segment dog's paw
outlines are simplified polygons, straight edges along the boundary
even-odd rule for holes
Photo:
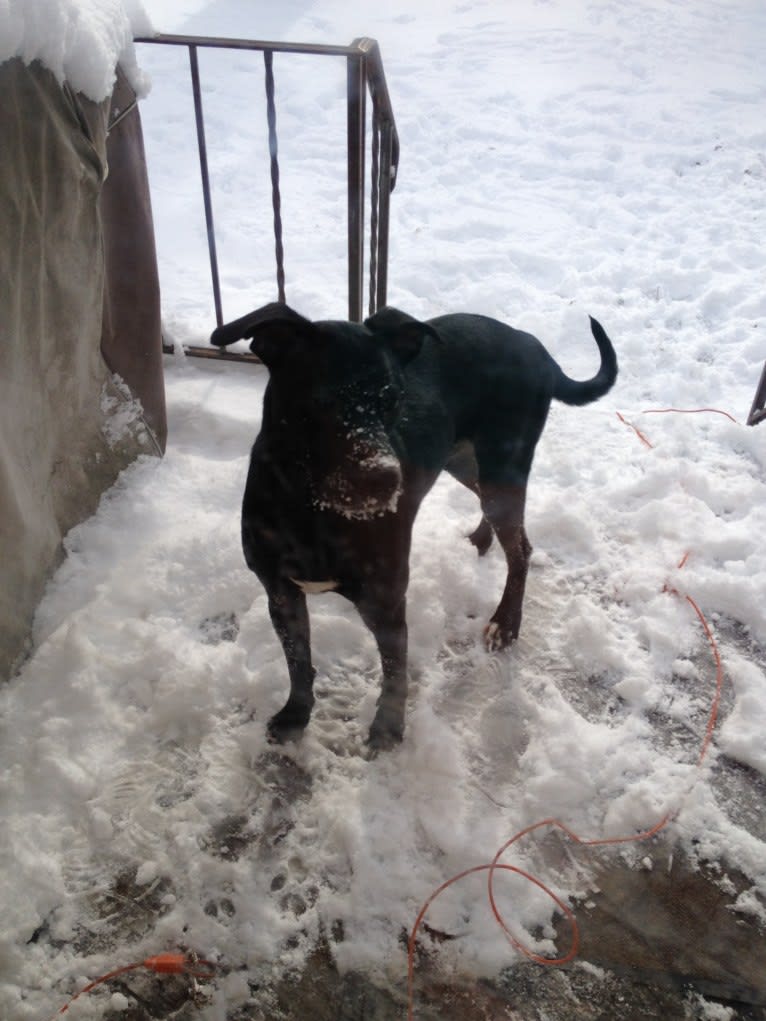
[[[508,647],[515,641],[517,636],[509,629],[505,629],[496,621],[491,621],[484,629],[483,635],[485,646],[488,652],[498,652]]]
[[[389,718],[381,720],[377,714],[370,728],[366,744],[370,758],[374,758],[378,753],[392,750],[403,741],[404,721]]]
[[[468,540],[477,550],[479,556],[483,556],[488,552],[493,540],[493,532],[491,526],[486,518],[482,518],[481,522],[475,530],[467,536]]]
[[[283,744],[290,741],[298,740],[302,735],[310,719],[311,707],[301,706],[294,706],[289,703],[268,721],[267,728],[268,741],[272,744]]]

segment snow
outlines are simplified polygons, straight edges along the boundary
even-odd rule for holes
[[[688,853],[741,871],[752,885],[737,898],[742,918],[766,919],[766,851],[763,836],[744,827],[748,806],[716,786],[720,770],[734,761],[763,781],[766,708],[766,431],[743,426],[766,353],[764,278],[766,11],[761,2],[560,0],[503,1],[354,3],[255,5],[241,0],[145,0],[157,30],[341,43],[363,34],[379,39],[402,144],[401,172],[393,200],[389,301],[417,317],[464,310],[492,315],[539,335],[569,375],[585,378],[598,362],[586,315],[597,315],[616,345],[621,374],[613,393],[589,408],[554,407],[533,470],[526,516],[534,551],[521,640],[508,654],[487,655],[480,634],[501,593],[505,566],[497,547],[481,560],[463,537],[479,522],[475,498],[443,478],[420,510],[413,543],[409,605],[412,683],[403,747],[369,762],[362,749],[380,685],[376,645],[351,608],[332,592],[310,598],[319,703],[303,741],[276,752],[266,744],[265,721],[285,700],[286,669],[259,584],[242,563],[237,515],[267,374],[263,368],[167,359],[170,447],[164,460],[142,459],[123,474],[94,516],[67,536],[68,554],[38,609],[33,657],[2,693],[3,917],[0,927],[0,1014],[11,1021],[47,1017],[84,979],[182,943],[228,965],[207,1019],[247,1004],[248,984],[304,963],[320,931],[346,933],[331,949],[342,968],[360,967],[403,988],[407,965],[399,938],[430,893],[450,875],[486,861],[518,829],[555,815],[586,839],[637,832],[679,808],[670,833]],[[345,315],[344,67],[341,60],[276,56],[275,65],[289,303],[315,318]],[[226,318],[274,299],[267,136],[259,55],[200,54]],[[202,343],[214,327],[185,53],[144,46],[139,57],[155,84],[143,108],[168,331],[186,342]],[[466,935],[439,948],[446,967],[492,976],[512,955],[487,910],[482,875],[450,888],[428,912],[433,928]],[[540,952],[552,953],[550,901],[536,888],[502,875],[497,882],[499,902],[514,931]],[[665,586],[693,595],[717,634],[727,678],[722,717],[702,771],[694,768],[714,692],[715,666],[695,614]],[[543,877],[564,900],[588,895],[587,876],[544,868],[534,838],[504,859]],[[151,904],[151,924],[123,940],[117,919],[126,904]],[[78,1018],[125,1006],[108,990],[78,1002]],[[717,415],[642,415],[644,410],[670,407],[726,409],[738,422]],[[116,876],[133,876],[124,905],[107,899]],[[615,416],[618,410],[651,440],[650,450]],[[639,868],[651,849],[638,845],[626,860]],[[112,53],[125,36],[117,18]],[[51,16],[73,9],[59,0]]]
[[[4,0],[0,4],[0,63],[19,56],[27,65],[38,60],[54,74],[60,85],[67,81],[73,89],[99,103],[110,94],[114,84],[116,65],[120,63],[137,94],[143,96],[148,92],[149,82],[137,64],[133,36],[152,34],[152,26],[140,0]]]

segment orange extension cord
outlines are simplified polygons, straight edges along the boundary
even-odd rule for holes
[[[487,871],[487,893],[493,915],[510,945],[536,963],[546,966],[561,966],[573,960],[577,955],[580,941],[579,928],[574,913],[557,895],[535,876],[515,866],[501,863],[500,859],[510,847],[529,834],[544,828],[557,828],[579,846],[593,847],[624,844],[647,840],[663,830],[680,809],[676,808],[664,816],[650,828],[633,835],[604,838],[584,839],[556,818],[544,819],[521,830],[500,847],[491,863],[471,867],[445,881],[430,895],[419,911],[408,940],[407,1021],[414,1021],[414,963],[417,935],[429,907],[445,890],[470,875]],[[565,916],[573,933],[569,949],[559,957],[547,958],[535,953],[512,935],[497,905],[494,890],[495,873],[500,870],[517,874],[542,890]],[[707,754],[718,717],[723,683],[723,668],[717,644],[710,628],[699,606],[691,596],[684,595],[700,622],[710,645],[716,668],[715,691],[696,765],[700,768]],[[710,409],[654,409],[643,413],[692,413],[711,412],[721,414],[736,422],[728,413]],[[641,431],[617,412],[620,421],[632,428],[643,444],[652,450],[653,444]],[[684,568],[690,553],[686,552],[678,564],[677,569]],[[676,589],[666,585],[662,591],[681,597]]]
[[[734,423],[738,424],[736,419],[726,411],[712,408],[689,409],[667,408],[662,409],[648,409],[643,411],[642,414],[700,414],[705,413],[716,414],[724,416]],[[634,425],[623,417],[620,412],[616,412],[617,418],[624,424],[633,430],[644,445],[650,449],[655,447],[644,434]]]
[[[159,974],[185,974],[195,978],[203,979],[212,979],[214,975],[214,965],[210,962],[180,953],[163,953],[144,960],[123,966],[99,977],[84,987],[53,1015],[51,1021],[67,1012],[72,1004],[79,998],[88,993],[99,985],[126,973],[137,970],[149,970]],[[199,970],[200,965],[209,970]]]

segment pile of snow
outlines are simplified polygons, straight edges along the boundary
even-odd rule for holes
[[[238,517],[250,444],[258,428],[265,369],[174,360],[166,368],[170,434],[166,458],[137,462],[67,541],[68,554],[36,615],[34,655],[2,695],[0,1014],[15,1021],[45,1018],[84,979],[183,942],[228,965],[206,1019],[248,1009],[249,985],[304,963],[321,932],[332,935],[335,959],[403,984],[407,966],[399,938],[427,896],[448,876],[488,860],[513,832],[554,815],[586,838],[634,833],[681,805],[669,835],[689,854],[739,870],[750,882],[735,906],[744,919],[766,918],[766,839],[749,792],[764,783],[766,707],[766,426],[743,426],[765,355],[766,70],[762,57],[766,12],[760,0],[723,4],[565,0],[511,5],[504,0],[372,3],[311,5],[157,0],[157,8],[191,15],[160,27],[199,33],[343,42],[363,33],[380,38],[402,143],[402,168],[392,207],[391,302],[417,316],[465,310],[490,314],[539,335],[570,376],[588,377],[598,363],[586,313],[602,320],[618,351],[621,377],[609,397],[586,409],[554,406],[533,470],[527,512],[533,555],[521,641],[507,654],[487,656],[480,637],[503,589],[504,561],[497,547],[480,560],[464,538],[479,520],[475,497],[445,477],[425,501],[414,534],[409,601],[412,685],[403,747],[370,763],[362,752],[379,688],[378,651],[351,607],[331,592],[310,599],[319,702],[304,740],[279,752],[267,745],[265,723],[287,695],[286,668],[261,589],[242,561]],[[344,315],[344,65],[275,58],[290,303],[314,318]],[[200,55],[226,313],[230,319],[274,297],[267,139],[259,55]],[[148,47],[140,54],[156,85],[143,109],[166,309],[179,337],[201,343],[213,326],[185,53]],[[467,935],[440,948],[445,964],[490,975],[509,961],[477,876],[449,890],[428,915],[433,928]],[[551,903],[533,887],[501,877],[501,908],[528,944],[552,952]],[[716,679],[707,641],[689,604],[662,591],[667,584],[695,597],[716,631],[726,670],[725,708],[703,771],[694,770]],[[547,871],[535,840],[517,846],[512,862],[543,876],[566,901],[588,892],[587,878],[568,867]],[[646,408],[712,406],[735,415],[646,416]],[[649,436],[651,451],[615,415],[619,411]],[[78,1005],[82,1017],[102,1016],[98,997]]]
[[[114,84],[116,65],[121,65],[137,94],[144,96],[148,90],[148,79],[137,65],[133,36],[151,34],[152,26],[140,0],[5,0],[0,6],[0,63],[18,56],[28,65],[37,59],[52,72],[60,83],[68,82],[73,89],[98,103],[110,94]]]

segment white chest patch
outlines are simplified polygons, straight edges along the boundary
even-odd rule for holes
[[[338,588],[340,583],[336,580],[318,581],[308,581],[291,578],[289,579],[300,588],[303,593],[308,595],[321,593],[334,590]]]

